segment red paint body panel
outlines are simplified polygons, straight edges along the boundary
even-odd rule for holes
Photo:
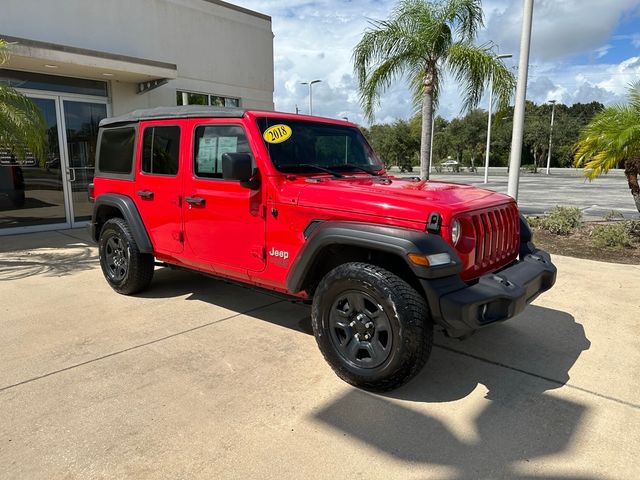
[[[294,260],[305,244],[303,232],[312,220],[347,220],[394,226],[425,231],[428,215],[437,211],[442,217],[442,237],[451,244],[450,225],[456,219],[461,220],[463,235],[456,248],[463,263],[462,279],[470,280],[508,264],[517,257],[519,237],[518,211],[513,198],[498,193],[460,184],[371,176],[365,173],[349,173],[348,178],[336,179],[324,174],[285,174],[278,171],[271,161],[256,122],[257,117],[311,121],[356,127],[348,122],[300,115],[249,111],[241,118],[174,119],[140,123],[134,180],[118,180],[96,177],[94,189],[96,198],[105,193],[117,193],[131,197],[135,202],[152,241],[156,258],[170,263],[284,292],[286,278]],[[260,179],[260,187],[254,190],[233,181],[197,177],[194,173],[194,136],[196,127],[205,124],[242,126],[248,139]],[[146,125],[179,125],[181,129],[179,174],[175,177],[145,175],[140,172],[141,134]],[[188,197],[204,198],[203,206],[193,206],[184,200]],[[143,199],[136,193],[142,190],[153,191],[153,199]]]

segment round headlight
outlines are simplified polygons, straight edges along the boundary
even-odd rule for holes
[[[453,244],[456,245],[458,242],[461,236],[461,225],[459,221],[460,220],[455,219],[452,224],[451,229],[451,236]]]

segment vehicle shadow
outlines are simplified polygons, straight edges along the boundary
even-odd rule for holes
[[[531,305],[523,314],[507,323],[491,327],[464,341],[450,340],[438,333],[431,358],[420,375],[404,387],[384,395],[375,395],[353,389],[315,414],[318,420],[375,448],[386,455],[425,466],[435,465],[453,468],[457,479],[501,478],[518,479],[559,477],[526,474],[526,464],[535,459],[560,453],[568,448],[587,408],[584,404],[545,394],[549,390],[561,387],[569,380],[569,371],[582,352],[591,347],[582,326],[568,313]],[[462,434],[449,428],[442,417],[456,418],[457,422],[470,401],[484,408],[469,419]],[[567,479],[583,479],[592,478],[563,471],[561,477]],[[405,406],[406,402],[421,404],[420,411]],[[483,399],[479,397],[478,388],[487,391]],[[426,414],[424,410],[437,412],[438,416]]]
[[[250,311],[251,316],[270,323],[306,334],[312,335],[310,316],[310,307],[300,302],[293,302],[281,296],[267,290],[263,290],[184,270],[165,268],[157,268],[154,273],[153,281],[149,289],[136,295],[141,298],[157,298],[161,299],[185,296],[187,301],[200,301],[212,304],[236,312],[245,312]],[[271,305],[280,305],[275,308]]]
[[[8,281],[22,279],[37,275],[43,275],[49,277],[57,277],[64,276],[98,267],[98,258],[96,250],[85,245],[78,245],[74,246],[67,246],[62,249],[56,248],[43,248],[9,253],[4,251],[0,256],[0,281]]]
[[[508,322],[490,327],[463,341],[449,339],[437,331],[432,356],[420,375],[398,390],[377,396],[354,388],[313,414],[316,420],[377,450],[385,456],[417,465],[428,478],[428,467],[441,466],[454,470],[452,478],[469,480],[485,478],[534,479],[557,478],[586,480],[592,478],[564,469],[560,475],[547,476],[526,470],[528,462],[567,451],[587,410],[586,404],[546,393],[567,383],[571,368],[590,344],[581,325],[568,313],[537,306],[529,306],[520,316]],[[240,311],[259,305],[250,316],[294,331],[311,334],[309,306],[291,305],[287,301],[278,302],[278,297],[189,272],[158,269],[151,289],[139,296],[165,298],[187,295],[187,300],[198,300]],[[446,418],[467,421],[464,429],[452,428]]]

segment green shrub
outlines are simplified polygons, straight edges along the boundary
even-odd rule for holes
[[[526,218],[527,222],[531,228],[537,228],[541,226],[542,219],[541,217],[533,216],[527,216]]]
[[[598,247],[607,247],[620,248],[633,246],[633,237],[628,225],[626,224],[631,222],[618,222],[613,224],[597,225],[595,226],[592,232],[593,243]]]
[[[625,225],[628,231],[633,237],[640,238],[640,220],[629,220],[624,222]]]
[[[573,233],[582,225],[582,213],[580,209],[572,207],[563,207],[555,206],[550,212],[548,216],[540,219],[540,227],[545,230],[558,235],[568,235]]]
[[[604,218],[604,220],[608,221],[612,221],[625,218],[622,212],[615,210],[611,210]]]

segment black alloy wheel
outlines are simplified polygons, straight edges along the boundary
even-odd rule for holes
[[[393,337],[389,318],[383,307],[370,295],[362,291],[350,290],[339,296],[332,306],[329,319],[330,336],[336,350],[345,361],[361,368],[375,368],[382,364],[389,356],[393,342]]]
[[[375,265],[355,262],[340,265],[325,275],[314,292],[312,308],[312,325],[317,343],[323,355],[336,374],[346,382],[364,389],[374,391],[387,391],[398,387],[413,378],[422,368],[430,355],[433,339],[433,326],[425,300],[412,286],[395,274]]]
[[[129,249],[127,245],[125,245],[123,239],[114,233],[107,238],[105,248],[106,266],[107,274],[112,281],[117,283],[126,278],[129,268]]]
[[[149,286],[153,277],[154,267],[154,255],[140,252],[139,248],[126,221],[121,218],[110,218],[101,228],[99,240],[99,254],[101,267],[106,280],[113,289],[119,293],[129,295],[143,291]]]

